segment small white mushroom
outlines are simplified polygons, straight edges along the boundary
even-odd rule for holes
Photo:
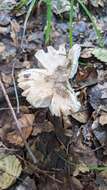
[[[38,50],[35,55],[39,62],[40,68],[30,69],[23,71],[20,72],[18,78],[18,84],[21,89],[23,89],[23,91],[22,95],[25,96],[27,100],[30,104],[36,108],[40,108],[49,107],[50,111],[51,111],[52,115],[60,116],[63,114],[65,117],[71,113],[78,112],[81,106],[76,94],[70,84],[69,81],[70,77],[72,79],[76,73],[77,71],[78,65],[78,61],[80,54],[80,46],[76,44],[70,49],[68,53],[66,51],[64,44],[62,44],[59,48],[59,50],[54,49],[52,46],[47,47],[48,52],[44,52],[43,50]]]

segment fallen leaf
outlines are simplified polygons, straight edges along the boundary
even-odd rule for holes
[[[15,155],[7,155],[2,153],[1,155],[0,153],[0,189],[6,189],[12,185],[20,175],[22,170],[22,167],[20,162],[16,157]]]
[[[10,41],[9,40],[6,44],[5,42],[5,47],[6,47],[4,51],[0,54],[0,60],[3,61],[5,60],[10,63],[10,62],[14,57],[15,59],[16,54],[16,50],[15,46],[12,45]],[[8,67],[7,65],[6,67]]]
[[[70,4],[68,0],[57,0],[59,1],[55,0],[52,0],[52,9],[55,14],[60,14],[66,12],[70,10]]]
[[[92,56],[92,54],[93,48],[85,48],[82,52],[80,56],[80,57],[85,59],[93,57]]]
[[[29,127],[33,125],[34,118],[34,114],[24,114],[19,120],[20,123],[22,127]]]
[[[17,121],[19,121],[23,135],[26,140],[30,135],[31,135],[33,122],[34,120],[34,115],[32,114],[25,114]],[[7,133],[6,138],[7,141],[12,144],[17,145],[23,146],[23,144],[24,146],[23,141],[19,133],[15,130],[14,131]]]
[[[99,118],[99,124],[104,125],[106,125],[107,123],[107,113],[105,112],[101,112],[101,114]]]
[[[23,140],[22,139],[19,133],[15,131],[11,132],[8,133],[6,138],[9,143],[20,146],[24,146]],[[23,128],[22,127],[22,132],[26,140],[28,137],[29,137],[32,131],[32,127],[26,128],[27,127]]]
[[[16,0],[0,0],[0,6],[1,10],[5,11],[9,10],[8,11],[12,10],[16,3]]]
[[[100,175],[101,178],[102,176],[105,180],[106,182],[107,178],[107,166],[104,168],[106,169],[101,172],[100,172],[99,176]]]
[[[73,176],[72,177],[70,182],[71,186],[72,184],[73,190],[83,190],[83,186],[79,179]]]
[[[95,7],[100,7],[98,6],[104,7],[104,2],[107,2],[104,0],[90,0],[91,5]]]
[[[89,81],[95,80],[97,77],[97,73],[95,68],[93,67],[87,67],[87,66],[83,68],[80,68],[77,74],[76,78],[78,82],[82,82],[87,83],[85,82],[89,83]]]
[[[47,121],[46,121],[42,124],[45,126],[41,126],[39,125],[35,127],[34,127],[32,135],[36,136],[41,133],[45,132],[49,133],[55,130],[54,129],[54,128],[51,122]]]
[[[1,72],[1,77],[6,86],[6,87],[10,87],[9,86],[12,82],[12,76],[10,75],[6,75],[5,73]]]
[[[93,131],[93,133],[96,138],[103,147],[106,143],[107,141],[107,134],[105,130],[99,125],[99,120],[97,117],[93,122],[92,126],[91,127]]]
[[[88,92],[89,97],[89,101],[91,105],[93,108],[94,109],[96,110],[97,109],[100,107],[100,109],[102,109],[107,110],[107,82],[102,83],[104,84],[98,84],[90,88]]]
[[[15,21],[17,20],[12,20],[11,23],[11,37],[13,41],[15,46],[18,46],[18,41],[17,34],[20,30],[20,25]]]
[[[83,144],[82,140],[83,142],[83,140],[79,135],[78,140],[79,141],[75,140],[76,142],[72,145],[71,145],[70,149],[71,147],[71,154],[73,153],[76,157],[76,161],[78,161],[77,165],[81,164],[82,163],[86,164],[86,166],[93,165],[95,165],[97,161],[95,154],[91,148],[84,144]],[[74,138],[77,139],[77,136]]]
[[[81,164],[77,164],[76,167],[75,171],[73,172],[73,176],[78,176],[80,172],[83,173],[89,172],[89,170],[88,166],[84,163],[79,163]]]
[[[107,63],[107,49],[101,48],[95,48],[93,52],[92,53],[97,59],[103,62]]]
[[[72,114],[72,117],[81,123],[83,123],[83,124],[87,122],[89,117],[88,112],[86,111],[81,111],[83,112],[79,112]]]

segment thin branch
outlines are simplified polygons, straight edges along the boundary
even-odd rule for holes
[[[33,154],[26,140],[25,141],[25,136],[24,138],[23,133],[21,129],[21,126],[17,118],[14,110],[12,106],[7,93],[3,83],[2,82],[0,78],[0,85],[5,98],[10,109],[13,117],[15,121],[16,125],[17,128],[21,137],[28,152],[34,164],[38,163],[37,162],[37,160]]]
[[[17,90],[16,84],[14,76],[15,64],[15,63],[14,61],[12,68],[12,77],[14,88],[16,98],[17,108],[17,114],[20,112],[19,107],[20,107],[19,104],[19,100]]]
[[[9,110],[11,109],[8,107],[2,107],[1,106],[0,111]],[[14,110],[17,110],[17,107],[13,107]],[[28,108],[32,108],[32,106],[27,106]]]

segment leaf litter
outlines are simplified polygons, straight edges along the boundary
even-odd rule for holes
[[[103,10],[103,17],[99,19],[96,19],[104,34],[105,42],[104,40],[105,48],[99,48],[97,43],[97,38],[89,22],[77,7],[78,13],[75,14],[74,24],[73,39],[76,44],[80,44],[75,52],[72,55],[72,49],[69,48],[68,37],[67,16],[66,14],[70,7],[68,1],[64,1],[60,6],[55,3],[58,1],[53,1],[52,9],[54,13],[52,23],[52,42],[50,46],[45,48],[43,39],[44,35],[43,28],[45,21],[43,18],[46,13],[41,5],[39,11],[35,10],[28,23],[26,31],[26,37],[23,45],[24,51],[20,48],[24,19],[24,15],[27,10],[13,11],[17,2],[13,0],[7,1],[0,1],[0,35],[1,39],[0,46],[0,66],[1,78],[13,107],[16,113],[17,119],[21,126],[22,132],[25,139],[28,143],[30,148],[37,160],[37,165],[33,164],[20,135],[17,130],[15,122],[12,117],[10,110],[4,98],[1,88],[0,89],[0,137],[1,141],[0,150],[0,156],[4,154],[6,159],[2,160],[5,171],[0,171],[3,189],[10,187],[9,190],[16,189],[16,190],[29,189],[60,189],[77,190],[90,189],[99,190],[103,187],[107,187],[106,183],[107,145],[107,131],[106,127],[107,123],[107,91],[106,85],[107,80],[106,63],[106,30],[105,11],[106,7],[105,1],[85,1],[85,3],[93,7],[93,14],[98,18],[97,10]],[[12,78],[12,74],[13,64],[15,69],[14,73],[20,106],[19,107],[20,113],[17,114],[17,107]],[[61,99],[61,90],[68,93],[68,87],[71,91],[72,98],[66,109],[65,108],[67,101]],[[50,109],[51,101],[55,94],[56,88],[58,88],[57,92],[58,96],[55,102],[55,107]],[[44,90],[52,88],[48,97],[47,91],[44,97]],[[6,171],[10,168],[10,173],[16,175],[10,177]],[[21,95],[22,92],[19,86],[24,90],[26,98]],[[27,98],[33,88],[31,99]],[[17,84],[17,79],[19,75],[19,84]],[[60,13],[64,19],[60,19]],[[62,44],[66,43],[66,49]],[[82,47],[80,55],[80,46]],[[67,88],[64,87],[66,82]],[[16,167],[18,162],[19,168]],[[7,182],[6,178],[10,179]],[[73,48],[77,46],[74,44]],[[53,62],[55,58],[55,65]],[[36,22],[35,15],[37,16]],[[7,164],[5,167],[5,161]],[[22,77],[20,81],[20,76]],[[68,107],[70,108],[68,112]]]

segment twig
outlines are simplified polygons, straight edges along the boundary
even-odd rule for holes
[[[55,178],[54,176],[53,178],[53,174],[55,176],[56,171],[57,172],[60,172],[60,169],[54,168],[56,169],[52,168],[52,170],[43,170],[39,168],[38,168],[37,164],[36,166],[32,163],[28,161],[23,159],[24,158],[19,155],[17,155],[18,158],[23,161],[25,165],[26,165],[31,169],[33,173],[37,175],[37,174],[41,174],[48,177],[53,180],[61,184],[63,184],[63,181],[60,180]]]
[[[76,91],[84,89],[84,88],[92,86],[97,84],[99,82],[96,80],[94,81],[87,83],[89,84],[84,84],[84,85],[77,88],[76,87]]]
[[[11,109],[8,107],[2,107],[1,106],[0,111],[9,110]],[[13,107],[14,110],[17,110],[17,107]],[[32,106],[27,106],[28,108],[32,108]]]
[[[16,98],[17,108],[17,114],[20,112],[19,107],[19,100],[17,90],[16,84],[14,76],[15,64],[15,63],[14,61],[12,68],[12,77],[14,88]]]
[[[34,164],[37,163],[37,160],[33,154],[26,140],[25,141],[25,136],[24,138],[23,133],[21,129],[21,126],[17,118],[14,110],[12,106],[6,91],[4,85],[1,80],[1,77],[0,79],[0,85],[5,98],[10,109],[16,124],[16,126],[22,139],[27,150],[30,156],[31,157]]]

